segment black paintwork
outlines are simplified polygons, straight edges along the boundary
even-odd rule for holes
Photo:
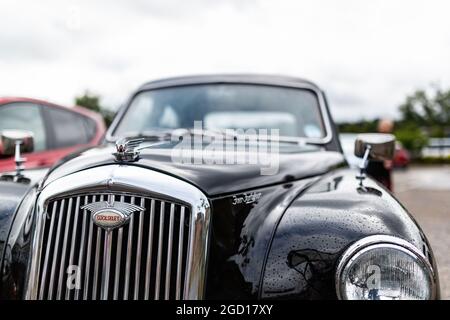
[[[14,281],[23,282],[25,278],[26,270],[28,262],[28,251],[22,249],[22,243],[28,244],[30,226],[23,223],[27,216],[21,212],[18,213],[18,209],[28,193],[32,190],[36,190],[39,182],[43,179],[48,169],[34,169],[26,172],[26,176],[29,180],[29,183],[18,183],[0,180],[0,267],[2,271],[2,280],[0,284],[0,298],[15,298],[17,293],[17,287]],[[15,280],[11,281],[11,271],[16,274]],[[7,292],[2,291],[6,287]],[[15,227],[12,228],[13,221]],[[17,253],[13,256],[13,251]],[[15,246],[15,250],[11,249]]]
[[[17,207],[20,203],[23,197],[29,188],[29,185],[22,184],[11,182],[6,182],[0,181],[0,252],[3,252],[5,242],[6,242],[13,217]]]
[[[263,284],[260,293],[262,298],[329,299],[336,299],[334,277],[337,260],[348,246],[361,238],[372,235],[391,235],[405,239],[423,251],[432,265],[436,267],[430,247],[423,233],[414,220],[391,194],[372,180],[365,181],[365,189],[359,187],[355,180],[354,172],[346,169],[330,173],[308,189],[290,205],[279,223],[276,234],[271,244],[270,252],[265,269]]]
[[[346,168],[337,137],[334,131],[334,138],[320,149],[314,148],[300,152],[281,153],[280,158],[280,171],[274,176],[261,176],[260,167],[252,166],[183,165],[170,162],[170,143],[162,147],[143,150],[139,161],[126,165],[134,165],[176,176],[198,187],[209,197],[212,209],[212,221],[205,298],[210,299],[250,299],[254,298],[271,299],[336,299],[334,277],[337,259],[350,244],[368,235],[381,234],[393,235],[405,239],[425,252],[436,271],[433,255],[425,237],[415,221],[390,193],[369,178],[365,180],[366,189],[361,189],[353,171]],[[10,234],[3,256],[1,298],[22,299],[30,252],[30,238],[33,222],[33,213],[22,206],[17,210],[19,202],[29,188],[14,185],[9,188],[0,184],[0,213],[2,236],[10,229]],[[82,151],[67,158],[52,169],[45,180],[44,186],[61,177],[85,169],[114,163],[111,144]],[[208,78],[203,77],[170,79],[146,84],[139,90],[209,81],[237,81],[236,76]],[[250,194],[260,194],[260,198],[252,203],[234,204],[235,198]],[[272,78],[244,76],[239,80],[270,83]],[[304,81],[277,77],[272,80],[276,83],[283,81],[295,86],[295,81]],[[15,223],[10,227],[15,212]]]
[[[308,147],[297,149],[302,152],[292,152],[280,153],[279,160],[279,171],[273,175],[261,175],[261,165],[229,165],[185,164],[173,162],[171,156],[170,147],[174,145],[168,142],[168,146],[164,148],[151,148],[142,150],[138,161],[134,162],[133,165],[139,166],[173,175],[195,185],[208,195],[213,196],[261,187],[323,174],[339,166],[344,165],[344,159],[341,153],[322,150],[316,147]],[[89,149],[74,156],[58,168],[49,173],[45,181],[44,186],[59,178],[72,173],[94,167],[116,163],[112,154],[116,149],[110,145],[106,145],[102,147]]]
[[[354,242],[366,236],[381,234],[397,236],[412,243],[425,252],[433,266],[437,268],[430,248],[423,233],[413,219],[391,194],[375,182],[369,179],[364,182],[367,187],[365,191],[359,187],[354,170],[340,169],[323,176],[254,191],[263,193],[259,202],[250,205],[232,206],[233,197],[224,197],[213,200],[214,213],[212,250],[210,256],[210,273],[208,277],[207,298],[241,298],[286,299],[336,299],[334,277],[337,260],[345,249]]]

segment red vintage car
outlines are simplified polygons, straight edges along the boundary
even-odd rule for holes
[[[78,149],[89,146],[96,145],[101,141],[106,129],[103,119],[100,115],[84,108],[75,106],[70,108],[35,99],[12,97],[0,97],[0,131],[10,129],[28,130],[34,133],[34,152],[23,155],[27,158],[25,165],[26,169],[49,167],[61,158]],[[13,157],[0,157],[0,172],[6,172],[15,170],[15,165]]]

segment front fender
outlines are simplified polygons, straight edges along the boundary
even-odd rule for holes
[[[2,210],[4,222],[1,226],[2,230],[1,246],[1,260],[0,267],[1,272],[0,293],[0,299],[20,299],[21,293],[27,273],[27,269],[29,254],[29,243],[33,222],[33,209],[36,199],[37,185],[23,185],[11,183],[7,188],[8,192],[1,193],[0,201],[5,200],[9,192],[13,193],[8,210]]]
[[[12,221],[13,221],[14,215],[18,207],[24,196],[29,189],[29,185],[21,184],[10,182],[2,181],[0,184],[0,266],[3,259],[3,253]]]
[[[342,169],[327,175],[303,192],[285,212],[276,230],[269,252],[264,272],[263,284],[260,294],[260,298],[321,299],[337,299],[335,287],[335,270],[337,261],[345,249],[354,242],[367,236],[383,234],[401,238],[416,246],[428,257],[437,275],[436,266],[431,249],[422,231],[410,214],[387,190],[369,178],[363,182],[366,189],[360,188],[359,183],[355,178],[356,172],[349,169]]]

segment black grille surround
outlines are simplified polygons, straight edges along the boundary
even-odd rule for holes
[[[141,299],[149,300],[166,299],[182,299],[184,295],[188,265],[190,232],[192,215],[189,206],[179,203],[140,195],[103,192],[89,194],[63,197],[48,201],[43,220],[42,249],[38,258],[39,266],[37,277],[37,299],[80,300],[112,299],[116,300]],[[146,210],[133,213],[128,223],[122,227],[107,231],[92,223],[91,212],[80,208],[86,204],[98,201],[107,201],[111,196],[114,200],[141,206]]]

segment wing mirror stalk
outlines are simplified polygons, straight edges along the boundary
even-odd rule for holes
[[[370,134],[362,134],[358,135],[355,141],[355,156],[362,158],[359,168],[360,172],[356,177],[360,182],[360,187],[363,187],[363,182],[367,176],[366,173],[368,164],[370,160],[376,160],[380,161],[389,160],[393,159],[395,150],[395,136],[391,134],[372,133]]]
[[[22,152],[33,152],[34,148],[34,140],[32,131],[18,130],[4,130],[0,132],[0,156],[14,156],[15,165],[16,165],[15,171],[15,175],[3,175],[1,180],[11,180],[18,181],[23,180],[24,177],[22,173],[24,169],[24,163],[26,162],[26,158],[22,157]]]

